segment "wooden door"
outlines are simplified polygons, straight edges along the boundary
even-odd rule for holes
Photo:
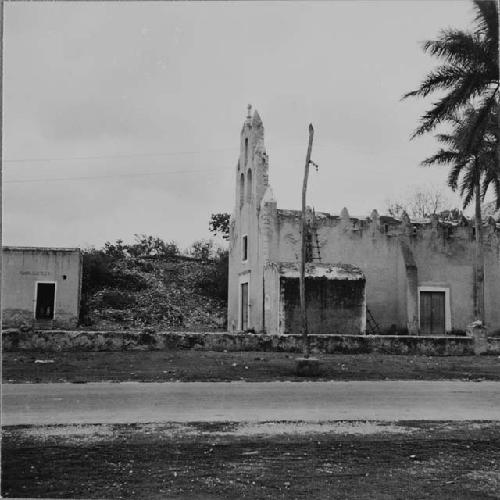
[[[248,330],[248,283],[242,283],[241,286],[241,330]]]
[[[445,335],[445,291],[426,291],[424,292],[420,292],[420,329],[422,334],[427,335]]]

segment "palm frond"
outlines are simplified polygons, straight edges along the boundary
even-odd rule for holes
[[[460,128],[458,138],[461,142],[460,147],[465,154],[473,154],[485,149],[488,143],[487,138],[490,133],[488,129],[490,129],[493,136],[498,134],[497,128],[492,122],[495,118],[495,114],[496,98],[495,94],[492,90],[478,105],[476,108],[470,106],[465,110],[463,124]]]
[[[474,195],[474,189],[478,181],[478,175],[479,173],[475,167],[475,165],[470,165],[464,172],[460,186],[460,194],[463,199],[463,208],[465,209],[470,203]]]
[[[454,192],[458,187],[458,183],[461,173],[466,169],[468,164],[468,160],[463,159],[460,161],[458,161],[453,164],[451,169],[448,175],[448,185]]]
[[[446,89],[452,86],[456,86],[458,82],[468,77],[471,78],[477,73],[466,68],[458,67],[450,65],[443,65],[430,72],[424,79],[416,90],[404,94],[401,99],[403,100],[409,97],[425,97],[431,93],[442,89]]]
[[[495,204],[497,209],[500,208],[500,177],[497,175],[490,178],[486,176],[483,180],[481,190],[481,196],[483,201],[490,187],[492,187],[495,194]]]
[[[472,201],[474,194],[474,189],[467,185],[463,185],[461,189],[460,194],[463,199],[463,209],[465,209],[469,206],[471,201]]]
[[[420,119],[420,125],[413,133],[411,137],[412,139],[425,133],[431,131],[440,123],[449,119],[462,108],[468,104],[472,98],[476,97],[488,87],[484,82],[483,75],[477,73],[475,74],[468,74],[458,81],[448,94],[432,105],[431,109],[424,114]]]
[[[410,97],[420,97],[424,98],[436,91],[447,90],[446,94],[437,101],[433,103],[430,109],[420,117],[418,128],[412,134],[411,139],[430,131],[444,121],[450,120],[452,116],[479,97],[485,98],[490,95],[491,91],[496,94],[499,88],[498,35],[498,9],[495,1],[487,0],[474,0],[474,7],[476,14],[472,31],[467,31],[449,28],[441,31],[436,40],[430,40],[424,43],[422,48],[429,54],[442,60],[443,64],[429,73],[420,84],[418,88],[405,94],[402,99]]]
[[[438,39],[424,42],[422,46],[424,51],[432,55],[445,60],[448,63],[466,68],[486,66],[490,63],[490,48],[486,41],[481,38],[479,34],[457,30],[447,29],[440,32]]]
[[[454,135],[450,134],[446,134],[440,133],[442,134],[437,134],[434,136],[439,143],[447,145],[451,147],[456,147],[456,138]]]
[[[499,23],[497,2],[493,0],[473,0],[474,5],[474,9],[476,12],[476,16],[474,20],[476,27],[476,32],[483,33],[488,39],[498,41],[499,27]]]
[[[442,165],[446,165],[455,164],[461,160],[462,156],[458,152],[449,150],[440,149],[439,151],[430,157],[422,161],[421,164],[423,166]]]
[[[498,148],[487,151],[484,155],[480,157],[481,167],[484,172],[481,193],[483,200],[490,186],[493,188],[495,195],[496,209],[500,208],[500,165]]]

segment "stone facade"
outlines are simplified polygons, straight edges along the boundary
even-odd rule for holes
[[[13,247],[7,246],[2,248],[2,324],[5,327],[68,328],[76,326],[79,314],[81,283],[82,263],[80,249],[20,247]]]
[[[436,218],[415,221],[405,216],[401,220],[381,215],[375,209],[368,217],[352,217],[345,208],[339,215],[316,213],[308,209],[311,246],[311,270],[324,263],[336,266],[352,266],[361,272],[366,280],[366,308],[379,327],[379,333],[441,334],[465,331],[474,318],[473,312],[475,243],[473,222],[463,219],[459,221],[440,221]],[[300,211],[278,209],[269,181],[269,161],[264,144],[264,129],[259,114],[255,112],[245,120],[241,134],[241,150],[236,170],[236,202],[230,225],[229,288],[228,303],[228,330],[233,331],[250,330],[272,334],[287,334],[283,308],[288,307],[283,302],[281,267],[285,264],[298,264],[300,257]],[[485,277],[484,286],[486,326],[490,332],[500,330],[500,225],[490,218],[484,223],[484,247]],[[342,330],[342,325],[331,325],[331,330],[314,332],[324,334],[354,333]],[[315,274],[309,272],[306,285]],[[365,331],[361,325],[359,334]]]

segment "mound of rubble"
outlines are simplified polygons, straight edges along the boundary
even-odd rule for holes
[[[109,275],[100,286],[95,283],[84,292],[82,303],[81,325],[87,328],[99,330],[152,328],[156,330],[185,330],[195,331],[226,330],[227,259],[203,260],[180,257],[174,260],[135,258],[118,259],[107,263],[106,271]]]

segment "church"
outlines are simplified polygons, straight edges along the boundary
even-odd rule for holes
[[[433,217],[426,220],[413,221],[405,214],[401,220],[379,214],[376,210],[364,218],[350,216],[345,207],[339,215],[316,212],[308,208],[306,213],[307,229],[306,297],[309,334],[395,334],[428,335],[463,334],[474,318],[474,305],[477,300],[475,282],[475,230],[473,222],[444,220]],[[279,209],[269,182],[269,159],[265,149],[263,123],[257,111],[251,112],[250,108],[240,133],[240,153],[236,168],[235,203],[230,225],[228,308],[228,329],[232,332],[252,331],[276,335],[300,333],[299,275],[301,249],[300,210]],[[483,232],[485,325],[491,333],[500,331],[500,225],[491,218],[484,222]]]

